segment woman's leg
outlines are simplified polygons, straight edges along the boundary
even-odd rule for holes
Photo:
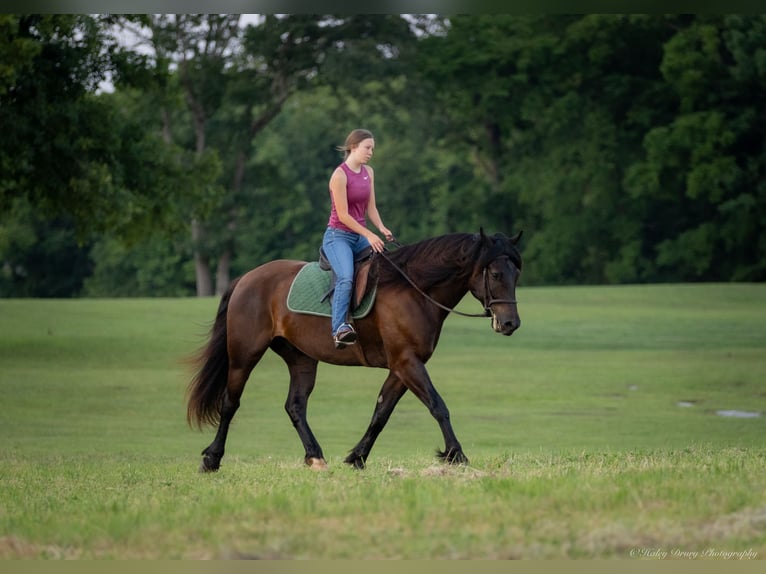
[[[359,254],[370,247],[370,243],[364,236],[358,235],[352,247],[353,252],[355,257]]]
[[[339,327],[345,322],[351,297],[354,266],[354,251],[352,247],[356,234],[332,228],[328,228],[324,235],[323,246],[325,253],[336,276],[336,282],[332,300],[332,335],[336,333]]]

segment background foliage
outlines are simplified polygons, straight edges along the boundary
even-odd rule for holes
[[[367,127],[376,134],[377,193],[384,221],[405,243],[454,230],[524,231],[526,284],[591,284],[696,281],[762,281],[766,276],[766,150],[762,133],[766,133],[766,15],[466,15],[457,17],[376,15],[290,15],[241,21],[237,15],[121,16],[0,14],[0,124],[0,296],[168,296],[220,292],[232,277],[272,258],[314,258],[330,207],[326,181],[340,158],[334,148],[353,127]]]

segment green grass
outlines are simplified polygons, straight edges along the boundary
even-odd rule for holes
[[[330,463],[330,471],[316,474],[302,466],[302,446],[282,407],[288,385],[286,368],[270,353],[254,371],[233,426],[220,473],[197,475],[200,450],[212,440],[212,431],[198,432],[186,427],[184,392],[189,377],[180,360],[201,345],[218,302],[213,300],[0,300],[0,391],[2,395],[0,474],[0,558],[541,558],[638,557],[650,547],[689,552],[749,550],[766,557],[766,384],[766,284],[520,288],[522,327],[511,339],[491,333],[488,320],[450,317],[428,371],[451,410],[453,425],[472,463],[466,467],[445,467],[432,456],[443,440],[436,424],[421,404],[406,394],[374,448],[366,471],[352,471],[341,460],[365,430],[385,371],[322,365],[308,415]],[[759,418],[741,419],[716,416],[718,409],[762,412]],[[479,303],[466,299],[462,309],[473,311]]]

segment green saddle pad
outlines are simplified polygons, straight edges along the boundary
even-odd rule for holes
[[[321,301],[329,289],[331,280],[331,272],[322,270],[317,262],[310,262],[301,269],[296,276],[290,288],[287,299],[287,306],[290,311],[327,317],[331,317],[331,305],[329,296],[325,301]],[[377,289],[375,285],[365,296],[358,307],[352,311],[352,318],[357,319],[365,317],[370,311],[374,302]]]

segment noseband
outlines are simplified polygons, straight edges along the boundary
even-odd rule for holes
[[[420,294],[426,299],[441,309],[451,313],[466,317],[491,317],[492,313],[491,309],[492,305],[501,303],[508,304],[517,304],[517,299],[496,299],[492,296],[489,283],[489,276],[487,268],[494,261],[503,257],[508,258],[508,256],[500,256],[489,262],[482,272],[484,284],[484,300],[483,305],[484,309],[484,313],[478,314],[471,314],[462,312],[444,305],[434,299],[417,286],[411,278],[399,267],[392,261],[384,251],[380,253],[409,284]]]
[[[492,261],[483,269],[484,288],[484,301],[485,317],[491,317],[491,309],[492,305],[500,303],[507,304],[517,304],[517,299],[497,299],[492,296],[489,281],[488,266],[493,262],[498,259],[504,258],[508,259],[508,256],[501,256]],[[480,315],[472,315],[475,316],[482,316]]]

